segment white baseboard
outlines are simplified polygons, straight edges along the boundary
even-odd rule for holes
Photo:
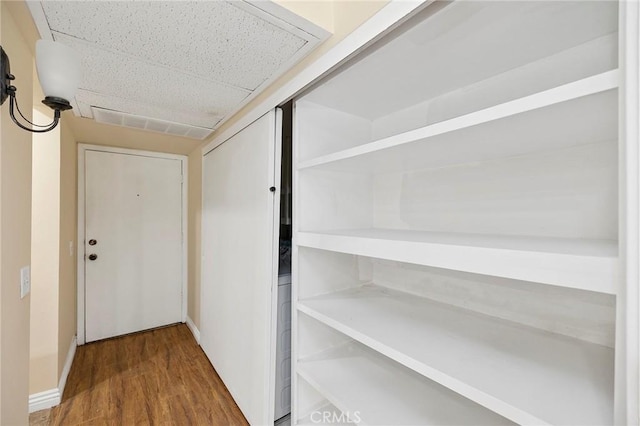
[[[191,318],[188,315],[186,318],[186,323],[189,328],[191,331],[197,343],[200,344],[200,333],[198,329],[195,325]]]
[[[54,388],[49,390],[29,395],[29,414],[41,410],[50,408],[60,404],[61,400],[61,394],[58,388]]]
[[[58,388],[61,396],[63,395],[64,390],[66,383],[72,364],[75,354],[77,346],[77,337],[74,335],[70,344],[59,382]]]
[[[75,354],[77,343],[76,336],[73,336],[67,355],[59,382],[58,387],[53,389],[33,394],[29,396],[29,413],[31,413],[56,406],[60,404],[61,399]]]

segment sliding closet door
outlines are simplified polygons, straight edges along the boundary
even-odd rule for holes
[[[201,300],[201,346],[249,422],[255,426],[274,422],[275,340],[277,289],[277,273],[281,132],[281,111],[277,109],[265,115],[228,140],[205,155],[203,165],[203,193],[202,242],[203,246]]]

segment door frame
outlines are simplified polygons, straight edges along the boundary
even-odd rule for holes
[[[76,280],[77,292],[77,344],[82,345],[86,343],[85,330],[86,315],[85,308],[85,193],[85,152],[90,151],[95,151],[164,159],[173,159],[181,162],[182,172],[182,246],[181,321],[185,323],[187,315],[188,287],[188,234],[187,230],[188,222],[188,156],[182,155],[114,147],[86,144],[78,144],[78,170],[77,203],[77,237],[76,241],[77,269],[77,276]]]

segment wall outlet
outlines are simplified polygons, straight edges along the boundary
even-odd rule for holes
[[[20,297],[23,298],[30,292],[30,266],[26,266],[22,268],[21,267],[20,274]]]

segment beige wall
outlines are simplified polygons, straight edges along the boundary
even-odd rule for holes
[[[31,278],[30,352],[29,390],[31,394],[48,390],[56,387],[58,383],[57,370],[58,352],[58,299],[60,196],[60,127],[52,131],[40,134],[33,133],[32,179]],[[42,112],[43,108],[37,106],[32,113],[36,123],[48,123],[52,119]]]
[[[335,1],[331,0],[307,0],[303,1],[297,0],[274,0],[274,2],[328,31],[334,34],[334,5]]]
[[[70,344],[76,333],[76,286],[77,172],[77,149],[76,140],[69,123],[74,113],[64,112],[59,126],[51,132],[35,136],[33,143],[33,169],[32,272],[31,313],[30,317],[29,394],[50,390],[58,386]],[[8,9],[15,19],[27,43],[32,58],[37,35],[26,6],[23,2],[5,2]],[[40,100],[44,98],[34,71],[32,80],[34,109],[45,115],[39,116],[35,115],[37,124],[51,122],[52,114],[50,109],[41,104]],[[69,245],[71,241],[73,245],[71,252]]]
[[[1,107],[0,122],[0,280],[1,285],[0,302],[0,422],[3,426],[28,424],[29,366],[29,312],[30,296],[20,300],[19,290],[20,268],[30,264],[31,248],[31,134],[18,128],[12,123],[8,113],[8,101]],[[15,83],[18,88],[18,96],[23,112],[30,118],[32,107],[32,70],[33,62],[30,45],[26,42],[7,6],[8,2],[2,1],[0,5],[0,43],[10,56],[12,73],[17,77]]]
[[[58,353],[57,376],[59,381],[70,346],[76,332],[76,270],[77,230],[77,149],[76,140],[65,117],[61,123],[60,141],[59,145],[60,169],[59,178],[60,182],[59,205],[59,261],[58,338]]]
[[[77,179],[77,148],[74,136],[65,116],[54,130],[46,133],[33,135],[32,204],[32,252],[31,256],[32,274],[30,341],[30,354],[29,393],[33,394],[57,388],[71,342],[76,332],[76,263],[75,252],[77,223],[76,219],[77,201],[76,195]],[[34,117],[37,123],[49,123],[52,118],[51,110],[39,102],[44,96],[36,78],[33,84]],[[74,248],[70,252],[70,241]]]
[[[84,143],[150,151],[187,155],[203,142],[193,139],[140,130],[109,125],[98,123],[92,120],[73,116],[73,112],[69,111],[63,114],[63,119],[71,124],[75,137],[78,143]]]
[[[202,157],[200,149],[196,149],[189,155],[188,162],[189,166],[188,181],[189,186],[188,201],[188,308],[187,312],[189,317],[198,328],[200,325],[200,283],[201,271],[200,265],[201,259],[200,240],[201,228],[202,192]]]
[[[189,178],[190,185],[189,196],[189,249],[188,314],[195,324],[200,328],[200,286],[201,210],[202,206],[201,191],[201,164],[202,158],[201,147],[233,125],[272,94],[284,85],[357,28],[387,4],[389,0],[373,1],[331,0],[317,1],[275,0],[282,6],[300,15],[333,33],[322,45],[302,61],[267,88],[262,94],[258,96],[223,125],[203,144],[191,152],[189,156],[189,165],[190,169]]]

